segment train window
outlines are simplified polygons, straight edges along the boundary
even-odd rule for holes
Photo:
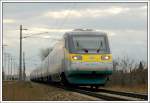
[[[106,40],[105,36],[74,36],[73,39],[74,48],[77,50],[82,50],[86,52],[90,51],[88,50],[104,51],[106,50]]]
[[[65,47],[67,50],[68,46],[68,38],[65,38]]]

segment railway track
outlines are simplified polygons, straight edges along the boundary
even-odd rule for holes
[[[135,93],[127,92],[114,91],[102,88],[97,89],[93,89],[85,87],[70,87],[72,86],[67,87],[59,84],[52,84],[52,86],[53,86],[64,89],[70,91],[76,92],[78,93],[87,95],[95,98],[102,99],[108,101],[147,101],[148,99],[148,95],[146,94],[139,94]]]
[[[64,89],[68,91],[76,92],[82,94],[90,96],[98,99],[102,99],[106,101],[147,101],[148,99],[148,95],[146,94],[142,94],[127,92],[123,92],[110,90],[103,88],[96,89],[92,89],[87,87],[77,87],[67,86],[67,87],[59,83],[49,83],[51,84],[46,84],[49,85],[54,86],[59,88]]]
[[[98,89],[97,91],[93,90],[88,90],[84,88],[85,89],[81,88],[75,88],[73,91],[84,94],[98,98],[99,98],[110,101],[143,101],[148,100],[148,96],[144,94],[139,94],[131,93],[123,92],[115,91],[104,89]]]
[[[146,94],[142,94],[129,92],[123,92],[110,90],[105,89],[101,88],[98,90],[102,92],[107,92],[108,93],[120,95],[127,96],[135,98],[143,99],[144,100],[148,100],[148,95]]]

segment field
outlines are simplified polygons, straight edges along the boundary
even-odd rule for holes
[[[4,81],[3,83],[3,87],[2,91],[3,101],[7,100],[8,101],[90,101],[97,100],[96,98],[92,98],[88,96],[86,96],[82,94],[77,93],[65,90],[58,88],[57,88],[53,86],[42,84],[30,82],[28,81],[29,82],[9,81]],[[132,92],[141,93],[147,93],[148,87],[143,85],[142,87],[142,85],[138,87],[131,87],[133,88],[128,87],[114,86],[108,87],[104,87],[111,90],[120,91]]]
[[[107,87],[108,89],[118,91],[127,92],[131,92],[138,93],[147,94],[148,92],[148,86],[146,85],[139,85],[137,86],[131,86],[133,87],[125,86],[111,86]]]
[[[4,100],[11,101],[9,100],[14,101],[89,101],[96,100],[96,98],[93,98],[83,95],[73,92],[68,91],[58,88],[48,85],[41,84],[30,82],[16,82],[18,81],[14,82],[8,81],[7,82],[3,82],[3,89],[2,93],[3,97],[3,102]]]

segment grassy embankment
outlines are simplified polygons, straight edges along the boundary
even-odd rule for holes
[[[58,88],[57,88],[53,86],[41,84],[29,82],[14,82],[8,81],[10,82],[6,81],[8,82],[3,82],[3,89],[2,94],[4,99],[5,97],[5,100],[10,101],[41,101],[69,101],[67,100],[72,101],[89,101],[94,100],[96,99],[90,98],[90,97],[79,94],[72,92],[68,91]]]
[[[148,92],[148,86],[147,85],[143,85],[131,86],[121,86],[117,85],[119,86],[111,86],[105,87],[108,89],[117,91],[128,92],[140,93],[147,94]]]

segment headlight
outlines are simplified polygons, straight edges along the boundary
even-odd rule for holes
[[[101,59],[104,60],[109,60],[110,58],[110,56],[101,56]]]
[[[82,60],[82,56],[73,56],[72,59],[75,60]]]

